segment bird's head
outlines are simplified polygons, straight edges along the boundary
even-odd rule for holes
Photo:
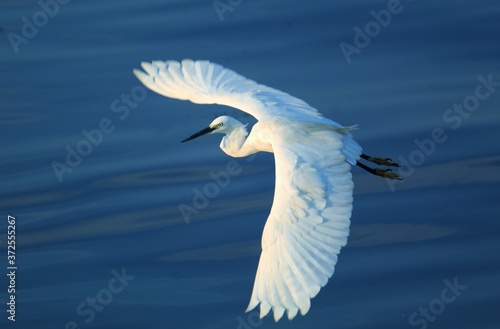
[[[220,133],[225,134],[229,134],[233,130],[238,127],[243,126],[243,124],[233,118],[229,116],[221,116],[212,121],[212,122],[208,127],[190,136],[181,142],[186,142],[207,134]]]

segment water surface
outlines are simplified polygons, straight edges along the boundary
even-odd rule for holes
[[[1,191],[1,268],[6,269],[6,238],[7,214],[14,215],[17,222],[16,323],[7,320],[7,312],[1,316],[2,328],[247,328],[499,328],[500,284],[499,163],[500,88],[497,83],[475,106],[472,99],[483,78],[500,81],[499,49],[500,7],[496,1],[402,1],[388,23],[370,32],[369,43],[346,59],[339,44],[355,45],[356,26],[362,30],[389,5],[387,1],[241,1],[219,16],[211,1],[72,1],[59,6],[56,14],[44,16],[37,1],[5,1],[1,14],[0,141]],[[354,167],[355,202],[349,243],[341,252],[334,276],[314,300],[309,314],[275,324],[271,317],[259,320],[254,312],[245,314],[259,257],[261,232],[272,202],[274,183],[274,161],[271,154],[233,160],[218,149],[219,137],[211,136],[182,145],[179,141],[209,124],[216,116],[227,113],[245,122],[256,122],[246,114],[224,107],[199,105],[167,99],[144,89],[132,74],[142,60],[202,58],[222,64],[254,80],[298,96],[340,124],[360,126],[354,136],[369,154],[388,156],[403,162],[404,183],[389,184]],[[230,161],[236,161],[240,172],[201,209],[186,220],[179,211],[179,204],[192,205],[195,197]],[[36,18],[39,26],[34,36],[27,37],[25,24]],[[75,166],[57,175],[52,165],[70,162]],[[2,304],[8,299],[6,277],[0,280]],[[11,32],[27,40],[13,47]],[[465,102],[474,110],[451,111]],[[88,154],[73,159],[70,150]],[[87,135],[96,138],[90,150]],[[104,125],[109,133],[94,133]]]

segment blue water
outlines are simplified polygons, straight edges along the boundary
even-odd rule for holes
[[[197,1],[132,0],[118,1],[74,1],[46,8],[46,15],[36,0],[4,0],[0,16],[0,96],[0,217],[1,328],[454,328],[500,328],[500,133],[500,4],[496,1],[365,1],[232,1],[230,9],[218,14],[211,0]],[[392,184],[354,168],[355,202],[349,243],[341,252],[334,276],[313,301],[309,314],[275,324],[271,316],[259,321],[255,312],[245,313],[260,252],[260,235],[271,205],[274,186],[274,162],[271,154],[260,154],[253,158],[232,160],[218,148],[219,136],[210,136],[183,145],[179,141],[209,124],[216,116],[227,113],[245,122],[256,122],[241,112],[220,106],[202,106],[165,98],[144,89],[131,72],[143,61],[186,58],[206,59],[222,64],[250,78],[299,97],[343,125],[359,124],[354,136],[369,154],[393,157],[404,164],[400,172],[406,181]],[[7,319],[7,219],[8,214],[16,219],[16,323]],[[213,176],[229,165],[237,169],[227,186],[210,190],[207,202],[193,198],[215,182]],[[178,205],[194,206],[195,200],[199,209],[183,219]],[[346,58],[340,44],[356,46],[360,46]],[[356,26],[372,35],[356,37]],[[374,23],[373,9],[383,23]],[[78,150],[86,156],[70,155]]]

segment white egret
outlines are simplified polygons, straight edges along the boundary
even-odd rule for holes
[[[260,318],[264,317],[272,308],[275,321],[279,320],[286,310],[289,320],[293,319],[299,311],[304,316],[310,308],[310,299],[316,296],[332,275],[340,249],[347,243],[353,199],[353,185],[350,165],[357,165],[373,174],[390,179],[401,179],[389,169],[372,168],[359,162],[361,158],[379,165],[399,166],[387,158],[370,157],[362,153],[362,149],[352,137],[350,131],[354,126],[346,127],[324,117],[316,110],[303,101],[281,91],[259,84],[217,64],[206,61],[183,60],[182,62],[168,61],[142,62],[143,71],[134,70],[134,74],[145,86],[164,96],[200,104],[219,104],[237,108],[254,116],[258,121],[248,133],[245,125],[230,116],[219,116],[206,128],[182,141],[185,142],[206,134],[220,133],[224,135],[220,147],[224,152],[233,157],[243,157],[261,151],[274,153],[276,175],[274,201],[262,235],[262,250],[251,297],[247,311],[253,310],[260,302]]]

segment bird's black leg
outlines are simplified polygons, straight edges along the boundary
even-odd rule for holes
[[[356,165],[372,174],[382,177],[392,179],[399,180],[403,180],[400,176],[392,171],[393,170],[388,169],[372,168],[365,165],[364,164],[357,161]]]
[[[399,164],[392,161],[392,159],[388,158],[382,158],[370,156],[367,155],[362,153],[361,156],[361,158],[379,165],[387,166],[391,166],[400,167],[400,165]]]

